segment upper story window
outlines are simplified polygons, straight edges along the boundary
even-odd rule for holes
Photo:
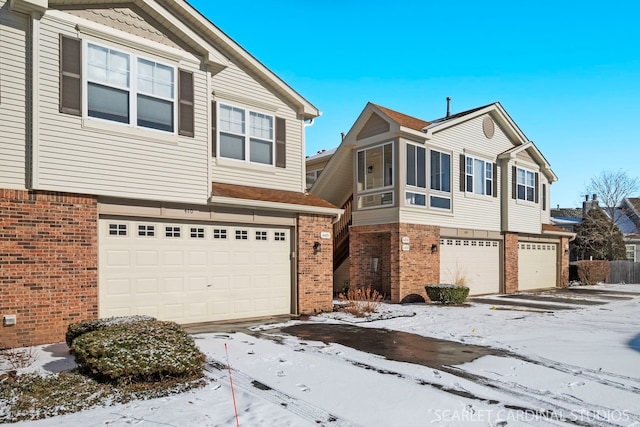
[[[306,189],[310,189],[318,178],[323,169],[317,169],[315,170],[308,170],[306,173]]]
[[[411,191],[405,191],[405,200],[407,204],[419,206],[427,206],[427,199],[429,202],[429,206],[434,208],[451,209],[451,167],[450,154],[434,150],[429,150],[429,160],[427,164],[427,148],[411,144],[406,144],[406,183],[407,187],[411,187]],[[429,177],[429,191],[427,195],[427,174]]]
[[[430,188],[432,190],[430,197],[430,206],[434,208],[451,209],[451,155],[446,153],[435,150],[430,150]]]
[[[222,157],[262,164],[274,165],[274,116],[269,115],[229,105],[220,104],[219,109],[220,144],[219,150]]]
[[[357,156],[357,176],[358,204],[358,208],[378,207],[376,206],[393,204],[393,143],[389,142],[384,144],[358,151]],[[389,191],[379,191],[385,189]]]
[[[86,53],[86,116],[128,124],[137,127],[153,129],[173,133],[176,126],[175,119],[175,101],[176,95],[175,68],[171,66],[136,56],[125,52],[87,42]]]
[[[626,259],[629,261],[636,262],[636,256],[635,258],[636,253],[635,248],[636,244],[627,244],[626,246],[625,244],[626,250]]]
[[[465,175],[466,183],[465,187],[467,192],[482,195],[490,196],[494,194],[494,190],[493,186],[494,180],[494,170],[493,163],[477,158],[466,156],[465,161]]]
[[[529,170],[520,168],[516,168],[516,198],[519,200],[529,201],[532,202],[536,201],[535,192],[536,194],[536,174]]]

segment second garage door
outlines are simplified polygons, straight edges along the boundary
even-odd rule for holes
[[[496,293],[500,292],[500,257],[499,242],[490,240],[452,239],[441,239],[440,270],[440,283],[456,283],[456,277],[463,277],[465,285],[470,288],[470,295],[476,295]]]
[[[520,242],[518,246],[518,290],[526,290],[548,288],[555,287],[557,282],[557,244],[547,244]]]
[[[100,218],[99,261],[99,316],[105,317],[140,314],[150,315],[162,320],[171,320],[180,323],[192,323],[288,314],[292,312],[291,249],[291,228],[285,227],[211,224],[130,219]]]

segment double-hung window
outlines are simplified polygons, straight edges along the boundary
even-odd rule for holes
[[[394,203],[393,190],[393,143],[387,143],[361,150],[357,152],[357,174],[358,208],[371,208],[386,205],[391,205]]]
[[[86,113],[88,117],[124,123],[134,127],[148,128],[173,133],[175,128],[176,71],[174,67],[111,48],[87,42],[86,82],[87,86]]]
[[[219,109],[220,143],[220,156],[222,157],[262,164],[274,165],[274,116],[253,111],[229,105],[220,104]]]
[[[535,194],[536,180],[534,172],[524,169],[520,168],[516,168],[516,181],[517,185],[516,196],[518,200],[521,200],[533,202],[536,201]]]
[[[465,161],[465,167],[466,191],[471,193],[490,196],[494,194],[494,190],[493,186],[494,180],[494,172],[493,163],[477,158],[466,156]]]
[[[636,250],[635,252],[636,245],[634,244],[627,244],[626,246],[625,244],[626,252],[626,259],[629,261],[636,262]]]

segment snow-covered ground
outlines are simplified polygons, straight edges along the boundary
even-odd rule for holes
[[[420,304],[410,305],[382,305],[386,319],[356,324],[363,328],[383,328],[505,350],[511,354],[485,356],[464,364],[440,370],[425,366],[394,361],[337,344],[301,340],[265,326],[250,333],[211,333],[194,335],[196,342],[209,359],[208,373],[214,379],[207,387],[176,396],[88,410],[78,413],[14,425],[31,427],[48,426],[236,426],[339,426],[558,426],[571,425],[594,426],[640,426],[640,296],[624,295],[633,299],[605,299],[607,295],[590,295],[579,298],[607,302],[603,305],[581,306],[574,310],[553,310],[554,302],[547,303],[549,310],[532,310],[522,307],[471,303],[469,307],[446,307]],[[34,368],[51,371],[67,370],[73,363],[63,344],[38,347],[40,355]],[[344,323],[354,321],[335,312],[310,318],[313,323]],[[589,288],[640,293],[640,285],[602,285]],[[231,365],[234,394],[231,389],[227,362]],[[239,417],[236,422],[233,393]]]

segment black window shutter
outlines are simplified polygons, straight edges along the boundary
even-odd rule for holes
[[[497,163],[493,163],[493,167],[492,182],[492,190],[493,194],[492,195],[497,198],[497,192],[498,194],[497,187]]]
[[[284,118],[276,118],[276,127],[275,131],[276,135],[276,145],[275,149],[276,157],[276,167],[282,168],[286,168],[286,122]]]
[[[217,117],[216,102],[212,100],[211,107],[211,129],[212,151],[212,157],[216,157],[217,153]]]
[[[546,200],[547,199],[546,194],[546,184],[543,184],[542,187],[542,210],[545,211],[546,211],[547,207],[545,206],[547,205]]]
[[[79,39],[60,35],[60,44],[59,95],[59,112],[80,116],[81,114],[81,95],[82,91],[81,84],[81,40]]]
[[[516,166],[513,166],[512,169],[512,198],[515,199],[517,198],[517,170]]]
[[[463,192],[466,190],[466,159],[464,154],[460,154],[460,191]]]
[[[193,73],[179,69],[178,97],[179,101],[178,110],[178,124],[179,134],[185,136],[194,137],[194,86]]]
[[[539,173],[535,173],[535,180],[534,197],[534,201],[535,203],[539,203]]]

